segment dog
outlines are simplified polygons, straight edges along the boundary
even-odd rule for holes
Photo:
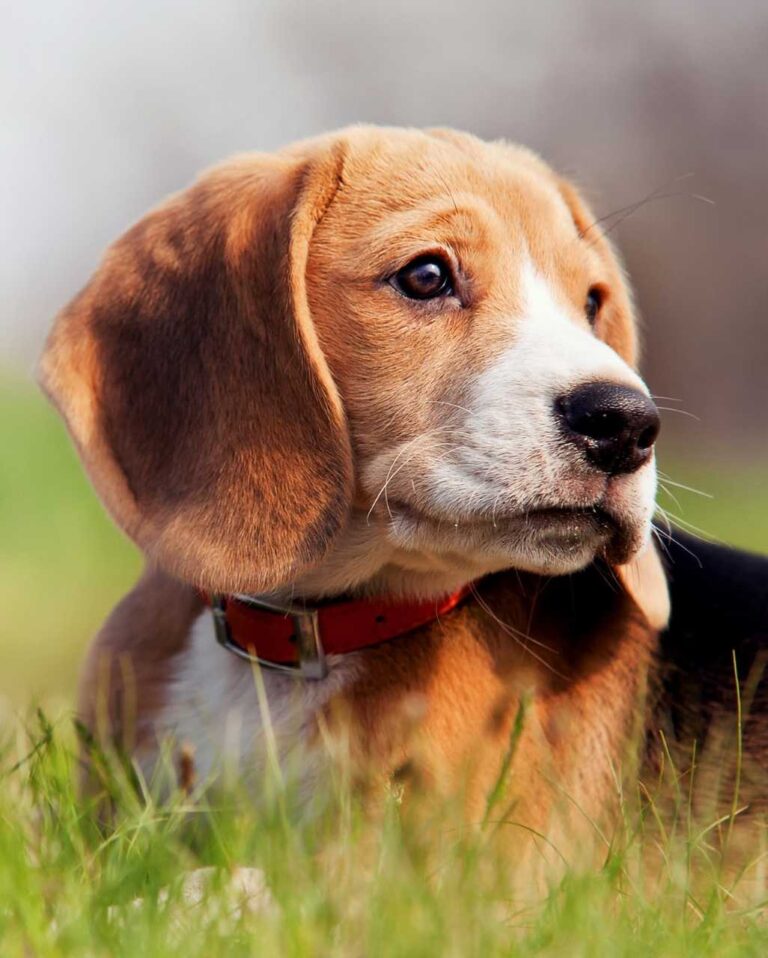
[[[562,843],[585,822],[603,821],[617,802],[617,775],[644,755],[648,729],[670,714],[676,678],[696,660],[694,634],[675,668],[676,643],[669,640],[670,576],[652,536],[658,411],[637,369],[637,328],[629,289],[616,254],[578,191],[527,149],[445,129],[421,130],[357,126],[265,154],[236,156],[159,206],[112,245],[92,280],[57,319],[41,361],[41,383],[66,421],[92,482],[114,519],[147,556],[146,572],[112,613],[91,648],[81,682],[80,714],[100,740],[118,740],[149,778],[168,739],[187,750],[199,781],[213,781],[229,761],[255,782],[264,774],[269,737],[309,801],[324,773],[327,740],[341,741],[356,778],[378,787],[459,796],[468,821],[480,820],[505,768],[505,802],[523,828]],[[671,588],[688,590],[697,573],[689,569]],[[678,535],[666,551],[690,549]]]

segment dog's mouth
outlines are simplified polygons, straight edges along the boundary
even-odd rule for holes
[[[401,517],[411,522],[437,524],[444,527],[465,528],[490,527],[503,531],[511,527],[536,531],[580,529],[588,527],[615,529],[619,521],[602,505],[569,507],[565,506],[540,507],[513,513],[466,515],[455,517],[425,510],[400,500],[389,500],[388,509],[391,518]]]
[[[622,520],[602,505],[580,506],[550,506],[503,514],[453,517],[434,514],[402,501],[389,500],[388,508],[393,527],[420,542],[430,539],[449,547],[454,541],[488,550],[507,550],[521,546],[555,555],[589,552],[594,556],[600,555],[612,563],[625,562],[631,553],[636,537]]]
[[[587,508],[569,507],[542,508],[528,513],[525,519],[525,527],[534,531],[540,545],[571,549],[575,544],[592,545],[595,549],[595,555],[599,554],[612,563],[624,563],[631,555],[635,537],[625,523],[602,505]]]

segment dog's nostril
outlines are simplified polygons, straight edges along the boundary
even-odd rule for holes
[[[649,459],[651,449],[658,435],[660,424],[658,410],[650,398],[638,390],[608,382],[596,382],[583,385],[558,398],[555,403],[556,412],[566,438],[581,448],[591,463],[604,472],[615,474],[635,471]]]
[[[644,430],[638,439],[638,447],[642,450],[650,449],[655,442],[659,432],[659,425],[651,425]]]

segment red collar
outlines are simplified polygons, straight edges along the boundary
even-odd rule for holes
[[[397,638],[438,619],[452,610],[469,594],[472,585],[468,585],[443,599],[423,601],[388,601],[381,599],[344,600],[326,603],[314,608],[282,606],[248,596],[204,595],[213,612],[217,640],[226,648],[239,656],[267,667],[300,675],[306,678],[323,678],[327,672],[324,656],[350,653]]]

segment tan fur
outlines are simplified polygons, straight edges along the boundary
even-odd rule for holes
[[[606,299],[595,333],[632,367],[637,359],[636,334],[629,297],[618,263],[574,189],[525,149],[449,131],[383,130],[362,126],[292,147],[272,156],[242,156],[215,170],[137,224],[113,246],[91,283],[58,318],[42,362],[42,381],[67,420],[91,478],[116,520],[148,554],[153,567],[113,614],[93,646],[82,686],[82,711],[93,725],[107,674],[110,705],[101,710],[115,729],[133,712],[142,742],[162,707],[171,673],[186,652],[190,626],[201,608],[192,585],[225,592],[296,591],[310,596],[350,589],[437,592],[451,580],[389,568],[344,580],[352,553],[341,543],[355,516],[381,527],[386,521],[375,465],[392,447],[452,421],[446,407],[462,408],[470,380],[488,366],[510,339],[509,317],[520,308],[522,253],[548,279],[570,321],[583,326],[585,290],[598,285]],[[617,571],[627,591],[598,584],[591,572],[581,578],[588,607],[570,608],[562,582],[504,572],[482,583],[483,603],[469,603],[442,623],[366,653],[358,676],[323,712],[332,728],[342,723],[360,769],[386,780],[403,774],[464,795],[470,817],[477,819],[502,763],[521,701],[531,699],[514,761],[519,820],[532,828],[552,829],[558,788],[589,818],[605,810],[642,701],[655,635],[666,619],[666,588],[655,551],[650,548]],[[465,273],[457,303],[431,303],[418,314],[382,279],[425,250],[440,250]],[[416,493],[415,472],[393,478],[392,493],[408,478]]]
[[[510,268],[525,243],[543,274],[557,276],[575,319],[583,323],[584,289],[598,282],[611,292],[601,318],[600,336],[631,364],[636,360],[636,338],[626,288],[604,238],[596,231],[584,242],[579,235],[593,223],[571,187],[565,187],[538,158],[526,150],[504,144],[487,144],[465,134],[453,134],[449,145],[415,130],[396,134],[366,128],[355,132],[344,157],[345,184],[321,223],[310,254],[308,287],[313,316],[324,351],[346,403],[358,460],[372,459],[395,438],[408,438],[430,428],[443,411],[433,403],[437,395],[461,405],[467,380],[501,350],[508,334],[503,318],[515,309],[519,295],[516,273]],[[439,335],[429,321],[416,330],[410,310],[389,288],[376,289],[377,276],[396,269],[422,250],[449,247],[462,254],[472,273],[473,287],[468,296],[471,321],[462,316],[441,325]],[[406,384],[416,374],[421,380],[417,406]],[[404,355],[399,330],[408,330],[408,353]],[[457,141],[471,151],[456,150]]]
[[[339,709],[358,765],[372,774],[430,783],[445,793],[463,795],[469,820],[481,821],[489,792],[496,781],[522,701],[524,714],[510,779],[518,784],[505,792],[517,800],[514,820],[542,828],[557,811],[558,795],[577,802],[584,821],[600,819],[606,810],[606,795],[615,788],[615,776],[627,759],[631,728],[643,703],[654,633],[632,600],[607,585],[598,575],[584,578],[582,599],[570,598],[565,580],[545,582],[537,577],[502,573],[481,583],[479,597],[445,623],[371,651],[363,674],[329,711]]]

